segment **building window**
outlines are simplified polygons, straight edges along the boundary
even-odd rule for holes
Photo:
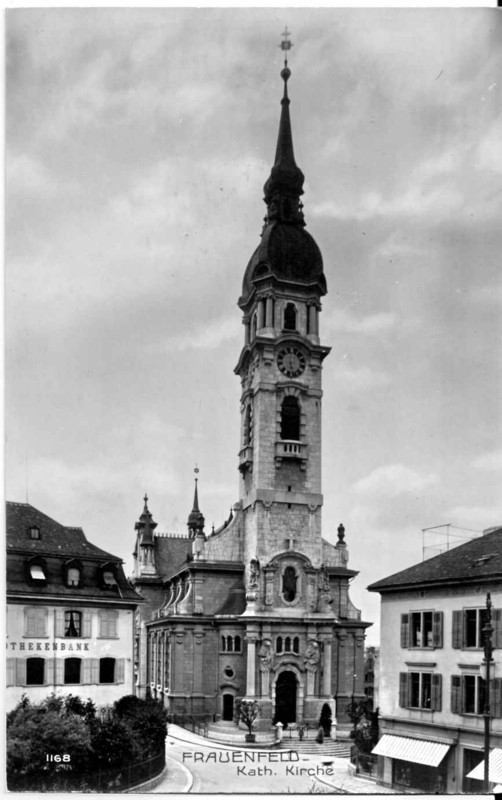
[[[46,608],[38,607],[26,607],[24,611],[25,619],[25,636],[30,637],[36,637],[38,638],[47,636],[47,623],[48,611]]]
[[[226,638],[227,637],[223,636],[221,638],[221,647],[222,651],[226,651]]]
[[[294,637],[293,640],[293,652],[296,654],[300,653],[299,652],[299,637]]]
[[[26,685],[44,685],[45,668],[45,660],[42,658],[28,658],[26,662]]]
[[[293,331],[297,330],[297,313],[296,306],[292,303],[287,303],[284,312],[284,330],[289,330]]]
[[[28,529],[29,538],[32,540],[40,540],[40,529],[38,526],[34,525],[35,526],[30,526]]]
[[[436,711],[441,710],[442,692],[442,676],[438,674],[434,674],[430,672],[411,672],[407,673],[400,673],[399,692],[399,705],[404,708],[417,709],[422,709]]]
[[[115,683],[115,659],[113,658],[106,657],[100,659],[99,664],[99,684],[108,683]]]
[[[230,679],[234,677],[235,673],[233,669],[229,666],[227,666],[226,668],[225,666],[224,672],[225,676]]]
[[[281,412],[281,439],[299,441],[300,439],[300,408],[298,400],[296,397],[289,395],[282,401]]]
[[[246,408],[244,422],[244,446],[250,445],[252,441],[252,406],[250,402]]]
[[[282,653],[283,651],[283,640],[282,636],[278,636],[276,642],[276,652],[278,653]]]
[[[472,674],[467,674],[463,675],[453,675],[451,678],[451,713],[464,714],[482,715],[484,711],[485,700],[486,696],[486,682],[479,676]],[[498,678],[490,681],[490,711],[493,718],[500,718],[502,715],[502,679]]]
[[[240,652],[241,650],[241,637],[237,635],[234,640],[234,648],[235,652]]]
[[[65,611],[64,628],[64,636],[68,638],[75,637],[80,637],[82,634],[82,615],[80,612],[72,611]]]
[[[67,571],[67,586],[72,587],[78,587],[80,582],[80,570],[75,567],[70,567]]]
[[[81,681],[81,659],[77,658],[66,658],[64,664],[64,684],[79,684]]]
[[[401,648],[436,648],[443,647],[443,612],[425,611],[418,611],[401,615]]]
[[[99,615],[100,624],[99,629],[99,636],[102,638],[117,638],[117,630],[118,612],[114,610],[100,610]]]
[[[297,576],[295,570],[292,566],[287,566],[284,570],[282,584],[282,591],[283,597],[286,602],[292,602],[295,600],[297,592]]]
[[[115,574],[115,570],[111,567],[105,567],[102,572],[102,581],[105,588],[114,588],[117,584],[117,582]]]

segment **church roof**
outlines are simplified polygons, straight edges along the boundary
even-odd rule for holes
[[[502,527],[498,527],[481,536],[454,548],[374,583],[367,587],[370,591],[386,592],[426,585],[434,585],[454,582],[459,583],[498,579],[502,579]]]
[[[186,536],[156,536],[154,553],[155,563],[155,568],[158,575],[164,577],[173,573],[192,557],[192,540]]]

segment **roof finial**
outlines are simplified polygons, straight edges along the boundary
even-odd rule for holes
[[[281,76],[284,81],[284,98],[287,99],[287,81],[291,75],[291,71],[288,67],[287,57],[287,53],[291,48],[293,46],[291,41],[287,38],[291,35],[286,26],[285,31],[281,34],[284,38],[279,47],[284,51],[284,67],[281,72]]]

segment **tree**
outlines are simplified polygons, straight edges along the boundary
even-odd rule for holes
[[[353,729],[349,735],[354,741],[357,746],[360,753],[370,753],[378,741],[379,737],[379,725],[378,721],[379,709],[372,711],[370,701],[366,700],[362,700],[357,703],[353,702],[347,708],[347,713],[353,724]]]
[[[328,703],[324,703],[323,708],[322,706],[319,722],[319,726],[323,728],[324,735],[329,737],[331,733],[332,721],[332,711],[330,706]]]
[[[254,723],[259,714],[259,707],[257,701],[252,701],[240,700],[236,704],[238,718],[248,729],[249,734],[252,734],[252,731]]]

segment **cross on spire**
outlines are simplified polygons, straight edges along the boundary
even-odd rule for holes
[[[281,50],[283,50],[285,54],[285,67],[287,67],[287,51],[290,50],[293,45],[292,44],[288,37],[291,35],[286,26],[282,34],[281,34],[284,38],[280,45]]]

